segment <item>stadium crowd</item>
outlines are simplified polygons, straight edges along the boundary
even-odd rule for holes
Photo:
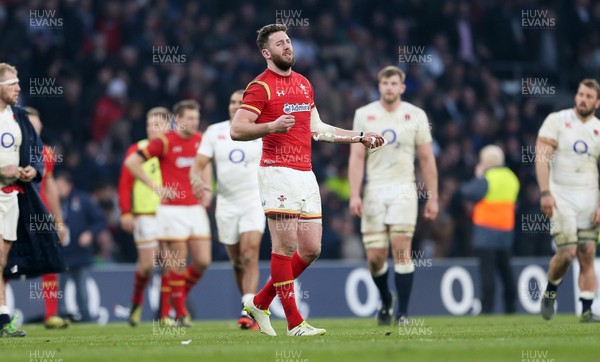
[[[315,98],[323,121],[351,130],[355,109],[378,98],[376,72],[387,64],[399,65],[407,74],[405,99],[427,111],[431,123],[440,180],[440,214],[436,221],[419,223],[413,246],[431,257],[472,256],[470,213],[471,206],[456,195],[459,185],[472,177],[479,150],[488,143],[498,144],[506,153],[507,164],[521,179],[514,254],[535,256],[552,254],[547,229],[530,225],[539,213],[539,194],[533,168],[535,136],[547,113],[570,106],[577,83],[584,78],[600,78],[600,1],[475,0],[315,1],[179,1],[53,0],[5,1],[0,4],[0,60],[17,65],[22,91],[20,104],[37,108],[45,125],[42,136],[58,156],[56,170],[70,174],[76,189],[89,192],[105,214],[108,232],[96,241],[96,262],[135,262],[135,247],[130,235],[120,230],[116,186],[126,147],[145,136],[145,111],[156,106],[172,107],[179,100],[192,98],[201,103],[201,129],[227,118],[228,98],[232,91],[246,86],[265,66],[255,47],[255,30],[268,23],[287,23],[297,58],[293,69],[307,76],[316,90]],[[349,147],[313,143],[313,167],[322,188],[324,227],[322,258],[363,258],[358,223],[348,212],[349,189],[347,175]],[[224,248],[214,240],[214,260],[227,260]],[[269,257],[269,243],[263,242],[261,257]]]

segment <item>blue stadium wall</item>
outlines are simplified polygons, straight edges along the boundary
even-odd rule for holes
[[[359,262],[338,262],[318,261],[296,281],[296,299],[301,312],[305,317],[372,317],[380,304],[377,291],[364,264]],[[419,259],[417,265],[409,312],[412,316],[425,315],[477,315],[480,310],[480,293],[477,263],[475,259],[431,260]],[[231,268],[228,263],[214,263],[200,282],[192,291],[188,307],[196,320],[215,319],[233,319],[239,316],[241,308],[240,296],[235,285]],[[132,292],[134,267],[127,265],[92,270],[88,283],[90,312],[97,316],[99,323],[126,321]],[[518,290],[518,313],[539,313],[539,298],[546,284],[547,258],[520,259],[514,258],[512,264]],[[10,282],[7,294],[9,307],[29,322],[43,315],[44,303],[41,297],[41,278]],[[579,313],[577,282],[575,278],[579,266],[575,264],[569,270],[560,287],[557,304],[560,313]],[[156,273],[146,292],[143,318],[148,321],[152,320],[158,307],[160,278]],[[68,283],[58,296],[63,308],[71,312],[77,312],[73,283]],[[501,289],[499,284],[496,294],[495,313],[502,313]],[[275,318],[283,318],[282,308],[276,299],[271,309]],[[266,263],[261,263],[261,286],[267,279],[270,266]],[[600,300],[593,304],[595,312],[600,314]],[[596,263],[596,272],[600,271],[600,258]],[[390,273],[390,283],[393,283],[393,273]]]

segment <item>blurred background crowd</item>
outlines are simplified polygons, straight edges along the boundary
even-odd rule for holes
[[[228,97],[264,70],[265,63],[255,45],[256,30],[267,23],[291,22],[289,33],[297,55],[294,70],[308,77],[315,89],[316,104],[325,122],[351,129],[355,109],[378,98],[376,71],[391,63],[407,71],[405,100],[425,109],[430,119],[439,171],[440,214],[436,222],[419,223],[413,246],[429,257],[472,256],[470,213],[472,206],[463,202],[456,192],[461,184],[472,177],[479,149],[492,142],[504,148],[508,165],[521,179],[514,254],[528,256],[550,255],[551,247],[547,231],[520,228],[521,221],[540,215],[533,163],[535,136],[548,112],[572,106],[577,83],[585,77],[600,78],[600,1],[586,0],[560,1],[513,0],[396,0],[380,1],[352,0],[211,1],[139,0],[47,0],[15,1],[0,1],[0,60],[17,66],[22,89],[20,104],[38,108],[45,126],[42,137],[58,154],[57,173],[70,174],[75,188],[89,193],[105,214],[106,228],[95,240],[97,263],[135,261],[135,248],[131,236],[120,230],[116,186],[125,150],[133,142],[145,137],[145,111],[156,106],[170,107],[179,100],[193,98],[201,103],[201,129],[228,118]],[[363,258],[357,220],[348,213],[347,145],[313,144],[313,167],[321,186],[324,218],[323,258]],[[214,260],[226,260],[225,250],[214,240]],[[523,87],[533,83],[545,94],[532,94]],[[270,244],[263,241],[261,257],[269,257]],[[405,54],[417,54],[416,60],[408,62]],[[41,84],[54,92],[38,92]]]

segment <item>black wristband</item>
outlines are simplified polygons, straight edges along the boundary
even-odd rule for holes
[[[548,190],[543,191],[541,193],[541,197],[550,196],[551,196],[551,192]]]

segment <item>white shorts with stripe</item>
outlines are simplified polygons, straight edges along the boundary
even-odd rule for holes
[[[598,227],[592,223],[595,211],[598,205],[599,193],[597,189],[587,190],[565,190],[565,188],[551,187],[551,193],[555,201],[557,208],[553,210],[553,215],[550,223],[551,235],[555,236],[555,241],[558,247],[569,244],[577,245],[578,239],[577,232],[581,230],[590,230]],[[557,234],[561,236],[556,237]]]
[[[300,222],[314,222],[321,223],[321,200],[318,183],[314,174],[312,171],[302,171],[284,167],[259,167],[259,187],[262,205],[266,216],[273,216],[278,215],[298,217]]]
[[[160,241],[185,241],[189,239],[210,239],[211,235],[209,220],[205,208],[199,205],[161,205],[158,206],[156,215],[158,226],[158,235]]]
[[[134,219],[134,230],[133,235],[135,243],[138,248],[153,247],[157,245],[159,228],[158,227],[158,223],[156,215],[136,215]]]

